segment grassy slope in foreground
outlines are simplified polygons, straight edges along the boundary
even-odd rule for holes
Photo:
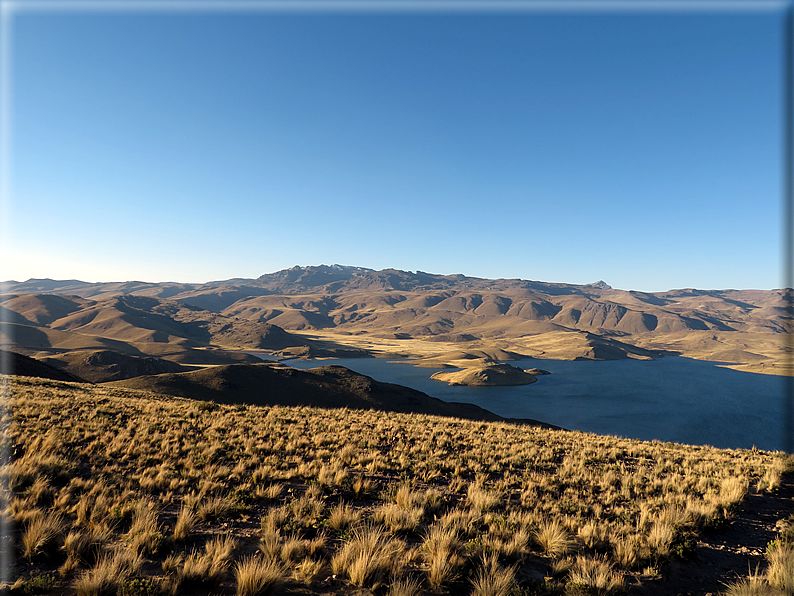
[[[362,410],[224,405],[173,398],[127,389],[19,377],[11,380],[13,420],[2,427],[16,457],[9,472],[13,499],[7,511],[17,527],[18,586],[47,584],[52,592],[148,594],[256,594],[251,584],[257,573],[267,587],[285,582],[291,593],[350,594],[351,586],[371,590],[387,585],[391,594],[410,594],[405,582],[414,581],[432,593],[499,594],[516,585],[545,594],[614,592],[691,547],[695,535],[727,517],[746,492],[776,484],[780,458],[764,452],[645,442],[508,424]]]

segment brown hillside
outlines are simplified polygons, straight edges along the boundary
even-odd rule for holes
[[[748,353],[747,365],[761,357],[765,372],[781,373],[786,364],[784,338],[791,323],[781,290],[708,290],[682,289],[653,293],[614,289],[603,283],[577,285],[514,279],[487,279],[386,269],[377,271],[352,266],[295,267],[249,280],[230,280],[200,284],[147,284],[139,281],[114,284],[86,284],[74,281],[33,280],[7,285],[11,292],[36,287],[51,293],[77,292],[82,296],[104,296],[103,313],[89,319],[91,307],[72,313],[51,324],[59,329],[131,342],[191,342],[236,348],[261,349],[257,331],[242,325],[268,323],[303,335],[292,348],[315,337],[374,352],[426,355],[428,349],[413,342],[409,351],[394,345],[392,340],[428,340],[456,342],[466,349],[496,344],[519,353],[530,345],[538,357],[583,358],[645,357],[662,351],[703,359],[737,350]],[[172,298],[167,302],[184,306],[166,314],[170,321],[155,320],[156,308],[126,309],[106,301],[112,292]],[[190,302],[220,311],[217,326],[206,310],[190,312]],[[25,324],[21,308],[8,321]],[[645,354],[625,346],[649,350]]]
[[[120,386],[193,399],[221,403],[241,403],[257,405],[308,406],[331,408],[371,409],[392,412],[429,414],[485,421],[502,421],[506,419],[472,404],[450,403],[433,398],[419,391],[398,385],[380,382],[340,366],[328,366],[304,370],[265,363],[252,365],[234,365],[210,368],[192,372],[141,377],[108,383],[112,386]],[[542,425],[538,421],[525,420],[524,423]]]
[[[79,298],[50,295],[23,295],[8,297],[4,302],[5,309],[16,317],[6,329],[3,341],[6,345],[15,345],[28,350],[42,350],[53,352],[88,349],[109,348],[134,356],[157,355],[181,356],[182,360],[195,349],[208,347],[241,349],[274,350],[311,344],[310,340],[295,336],[272,324],[231,318],[220,314],[179,302],[143,296],[123,295],[96,301]],[[230,363],[240,358],[225,358],[221,363]]]
[[[121,348],[130,345],[105,338],[28,325],[6,324],[0,328],[0,345],[7,346],[18,346],[22,348],[33,350],[42,350],[52,352],[80,349]]]
[[[144,375],[154,375],[164,373],[184,372],[192,369],[191,368],[160,358],[135,356],[112,350],[98,350],[94,351],[75,351],[44,359],[45,363],[70,374],[94,383],[104,382],[129,378]]]
[[[46,326],[84,307],[89,301],[75,296],[42,295],[16,295],[0,297],[0,304],[9,311],[18,315],[25,324]]]
[[[13,375],[48,379],[60,381],[77,382],[85,382],[85,379],[62,370],[49,364],[19,353],[8,351],[0,350],[0,364],[2,365],[0,373]]]

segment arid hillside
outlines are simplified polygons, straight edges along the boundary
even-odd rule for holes
[[[147,296],[121,294],[96,300],[78,297],[47,294],[7,294],[0,297],[0,308],[4,309],[5,323],[0,329],[0,345],[45,361],[49,364],[84,379],[99,382],[143,375],[189,370],[179,365],[221,365],[245,362],[260,362],[260,358],[247,354],[245,350],[278,350],[298,348],[320,355],[331,355],[335,353],[326,341],[322,348],[310,339],[294,335],[273,324],[230,317],[181,302]],[[359,355],[357,351],[345,350],[344,355]]]
[[[786,475],[791,460],[779,453],[636,441],[523,425],[347,408],[285,407],[189,400],[121,387],[17,377],[6,379],[12,398],[0,430],[0,438],[14,458],[5,468],[9,489],[9,504],[2,512],[12,539],[0,541],[0,554],[15,559],[9,584],[0,587],[15,594],[256,596],[269,594],[390,596],[535,594],[547,596],[705,594],[781,594],[792,571],[791,493]],[[742,580],[754,570],[753,586]]]
[[[316,349],[347,346],[380,356],[400,355],[441,359],[451,351],[506,350],[528,357],[574,359],[654,358],[667,353],[728,363],[737,369],[783,375],[790,365],[785,357],[790,320],[783,290],[707,290],[683,289],[654,293],[613,289],[604,282],[577,285],[510,279],[497,280],[394,270],[375,271],[356,267],[296,267],[252,279],[237,279],[200,284],[126,282],[94,284],[76,281],[32,280],[6,283],[6,291],[15,294],[0,303],[15,331],[17,345],[29,349],[55,347],[66,350],[96,348],[125,349],[128,344],[149,355],[168,355],[163,346],[180,346],[178,352],[203,347],[276,350],[312,345]]]

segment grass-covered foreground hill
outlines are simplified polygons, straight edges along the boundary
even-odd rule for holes
[[[11,593],[145,596],[155,594],[393,594],[603,594],[637,590],[637,585],[655,581],[667,562],[691,556],[698,537],[726,523],[748,491],[765,491],[780,482],[781,457],[769,453],[643,442],[510,424],[362,410],[216,404],[169,397],[131,389],[19,377],[6,378],[12,399],[3,439],[14,460],[5,470],[13,495],[3,514],[13,523]]]

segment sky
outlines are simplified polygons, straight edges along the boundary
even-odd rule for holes
[[[615,288],[654,291],[691,287],[705,289],[782,288],[782,4],[766,3],[676,4],[613,4],[518,3],[515,9],[494,10],[458,3],[308,3],[301,10],[254,2],[225,9],[220,4],[174,3],[169,10],[134,2],[79,5],[67,1],[4,3],[4,125],[3,280],[36,278],[199,282],[260,275],[296,265],[335,264],[583,284],[602,279]]]

